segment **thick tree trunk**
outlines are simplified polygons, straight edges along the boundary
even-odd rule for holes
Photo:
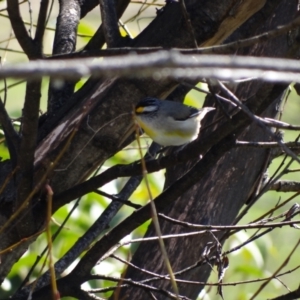
[[[232,224],[242,206],[254,195],[269,162],[269,150],[253,148],[238,148],[230,151],[217,161],[209,173],[188,191],[179,197],[173,205],[163,212],[166,216],[177,220],[204,225],[227,225]],[[206,282],[211,271],[211,267],[207,263],[198,263],[204,260],[201,255],[208,242],[216,242],[210,233],[197,236],[175,238],[164,241],[173,271],[177,272],[194,265],[200,264],[176,278]],[[235,37],[242,37],[247,31],[252,35],[267,31],[294,18],[296,11],[296,2],[282,1],[274,13],[270,10],[268,15],[264,15],[264,19],[260,18],[261,12],[254,16],[235,33]],[[262,115],[275,119],[285,89],[284,85],[271,85],[255,81],[249,84],[240,84],[236,89],[236,94],[241,100],[258,101],[266,101],[269,97],[273,97],[273,103]],[[162,275],[168,275],[158,241],[141,243],[131,262],[138,267]],[[256,45],[250,49],[242,50],[241,54],[258,56],[289,57],[298,53],[291,53],[291,47],[286,35],[261,45]],[[240,140],[253,141],[270,141],[270,135],[255,123],[244,130],[242,134],[235,138]],[[130,286],[121,290],[120,299],[152,299],[144,289]],[[184,234],[191,231],[183,226],[177,225],[169,221],[161,220],[160,225],[163,234],[168,235]],[[178,177],[188,171],[192,164],[185,164],[168,169],[166,179],[168,185],[175,182]],[[203,287],[195,285],[178,283],[180,295],[195,299]],[[126,278],[139,281],[154,277],[135,268],[129,267],[126,273]],[[172,286],[169,280],[159,280],[152,283],[155,287],[164,290],[173,291]],[[152,224],[147,233],[147,237],[156,235]],[[166,299],[163,293],[154,293],[156,299]],[[212,97],[207,97],[207,105],[211,105],[213,101]],[[248,31],[253,25],[258,29]],[[224,234],[215,234],[219,238]],[[259,94],[259,98],[252,97]],[[215,119],[221,116],[220,112]]]

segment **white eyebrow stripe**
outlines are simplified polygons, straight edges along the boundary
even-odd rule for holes
[[[157,106],[146,106],[143,108],[143,112],[152,112],[157,110]]]

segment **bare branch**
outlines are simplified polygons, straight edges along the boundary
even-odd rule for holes
[[[76,48],[77,34],[77,29],[80,18],[80,1],[76,0],[63,0],[59,2],[60,6],[59,14],[57,20],[54,42],[53,47],[53,54],[66,54],[74,52]],[[74,90],[75,83],[74,81],[68,82],[64,82],[58,89],[55,85],[51,79],[49,86],[48,98],[48,114],[52,115],[61,107],[66,103],[69,97],[73,94]],[[76,77],[72,79],[79,80]]]
[[[162,289],[157,288],[147,284],[129,279],[123,279],[124,282],[130,285],[140,288],[150,291],[154,291],[159,293],[161,294],[168,299],[173,299],[177,300],[180,299],[185,300],[189,300],[189,298],[179,295],[173,294],[172,292]],[[103,279],[116,282],[120,282],[123,280],[122,279],[115,277],[111,276],[95,275],[91,275],[90,274],[89,279]],[[88,292],[95,292],[93,293],[99,292],[95,289]]]
[[[38,19],[35,36],[34,40],[39,48],[40,48],[40,52],[42,53],[42,46],[45,29],[46,23],[47,13],[49,2],[49,0],[42,0],[41,2]]]
[[[217,81],[217,85],[224,91],[228,94],[231,99],[232,102],[239,107],[246,113],[249,118],[255,122],[267,132],[273,139],[277,141],[278,144],[282,149],[284,151],[295,160],[300,163],[300,161],[295,153],[289,149],[273,131],[268,127],[264,124],[267,123],[268,125],[277,124],[278,122],[279,121],[269,119],[267,121],[264,119],[254,115],[247,107],[247,106],[242,103],[225,85],[220,82]]]
[[[119,30],[118,21],[117,15],[115,7],[115,3],[114,1],[106,0],[100,0],[101,14],[103,24],[105,39],[108,47],[116,47],[120,45],[122,40],[122,38]]]
[[[279,192],[299,192],[300,190],[300,182],[294,181],[282,180],[280,180],[274,183],[270,186],[269,190],[273,190]]]
[[[300,82],[300,64],[298,60],[282,59],[255,57],[232,56],[232,57],[217,55],[193,55],[189,56],[183,55],[175,51],[164,51],[156,53],[139,55],[132,54],[118,57],[108,58],[100,62],[96,62],[92,59],[78,59],[70,61],[61,60],[49,61],[33,61],[16,65],[5,65],[0,71],[0,79],[9,77],[37,79],[43,76],[50,76],[57,79],[75,79],[82,76],[107,77],[117,76],[144,77],[156,78],[158,80],[169,78],[176,79],[185,78],[195,79],[212,78],[223,80],[232,80],[248,78],[253,78],[260,79],[271,82]]]
[[[39,119],[41,81],[29,82],[27,83],[25,100],[22,117],[21,138],[18,154],[18,164],[20,168],[20,174],[21,176],[18,188],[17,203],[17,207],[22,205],[31,192],[33,187],[34,154],[36,149],[38,126],[38,117]],[[25,218],[30,221],[23,220],[22,229],[19,229],[26,235],[30,235],[33,226],[32,222],[36,219],[29,213]]]
[[[53,47],[53,55],[58,54],[69,53],[74,51],[76,47],[76,39],[77,27],[79,22],[80,14],[80,8],[79,1],[75,0],[69,1],[64,0],[60,2],[60,9],[57,21],[55,36]]]
[[[105,39],[103,31],[103,24],[101,24],[98,29],[94,35],[84,48],[83,52],[91,50],[92,51],[96,51],[102,48],[105,42]],[[120,19],[130,2],[130,0],[116,0],[118,1],[114,1],[116,8],[117,15],[117,19]],[[98,3],[99,5],[99,0],[96,0]],[[93,1],[89,1],[87,2],[91,2]]]
[[[267,222],[263,220],[255,223],[251,223],[244,225],[223,225],[225,226],[219,225],[206,225],[194,224],[173,219],[162,214],[159,214],[159,216],[168,221],[173,223],[177,225],[180,225],[184,227],[203,230],[203,232],[194,232],[194,231],[190,234],[198,234],[202,233],[206,230],[209,230],[213,232],[220,231],[225,230],[223,231],[230,230],[236,230],[234,231],[241,230],[255,229],[266,228],[280,228],[283,226],[288,226],[300,223],[300,221],[285,221],[273,223],[265,223]],[[184,234],[181,235],[177,234],[179,235],[169,236],[162,236],[162,238],[168,238],[184,236]],[[134,242],[147,241],[147,239],[141,239],[143,240],[131,241],[124,243],[125,244],[131,243]]]
[[[270,126],[271,127],[284,129],[291,130],[296,130],[296,131],[300,130],[300,126],[288,124],[288,123],[273,119],[269,118],[265,118],[257,117],[259,119],[264,123]]]
[[[191,281],[177,278],[176,280],[178,283],[181,282],[186,283],[192,285],[218,286],[220,285],[225,286],[233,286],[251,283],[260,282],[268,280],[277,279],[277,278],[293,272],[298,269],[299,269],[300,266],[298,266],[293,269],[279,274],[274,278],[273,276],[264,278],[259,278],[251,280],[246,280],[233,282],[223,283],[214,283]],[[168,275],[150,274],[153,272],[147,272],[148,274],[156,276],[156,278],[151,278],[141,281],[141,283],[146,283],[156,281],[161,279],[168,280],[170,280],[169,279]],[[123,280],[122,278],[118,278],[110,276],[98,275],[91,275],[91,279],[95,278],[104,279],[109,279],[107,280],[122,282]],[[102,289],[94,289],[89,291],[90,292],[103,292],[106,290]],[[126,280],[125,278],[124,283],[128,283],[131,284],[129,283],[127,278]],[[176,275],[180,272],[176,272],[175,275]],[[114,287],[115,290],[118,287]],[[285,298],[281,299],[285,300]],[[126,286],[125,284],[123,285]]]

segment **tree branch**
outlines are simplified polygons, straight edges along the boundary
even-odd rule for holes
[[[61,0],[59,14],[57,20],[54,42],[53,47],[53,55],[60,54],[66,54],[74,52],[76,48],[77,33],[77,29],[80,18],[80,0]],[[58,109],[64,105],[73,93],[74,91],[75,82],[78,80],[78,77],[74,77],[72,81],[62,83],[64,84],[58,88],[54,86],[53,80],[51,80],[49,85],[48,100],[48,105],[47,112],[49,116],[53,115]]]
[[[121,43],[122,42],[122,38],[119,30],[117,14],[115,9],[115,5],[114,1],[108,0],[99,0],[100,4],[101,11],[101,15],[105,38],[108,48],[114,47],[118,47]]]
[[[20,168],[19,175],[20,173],[20,181],[18,187],[17,200],[16,202],[17,208],[23,203],[32,190],[33,186],[34,155],[36,147],[38,127],[38,122],[40,105],[41,89],[41,81],[36,82],[29,82],[27,83],[25,100],[22,117],[21,138],[18,156],[18,165]],[[18,227],[21,235],[28,236],[33,233],[33,224],[35,219],[32,215],[33,211],[30,207],[24,214],[24,218],[22,222]]]
[[[103,47],[103,46],[105,42],[104,32],[103,28],[103,24],[101,24],[94,35],[87,44],[84,48],[83,52],[84,51],[89,50],[97,50]],[[115,8],[116,6],[117,19],[120,19],[130,2],[130,0],[115,0],[117,1],[113,1]],[[99,0],[97,0],[97,1],[99,5]]]
[[[300,64],[298,60],[273,58],[234,56],[231,57],[219,55],[183,55],[175,51],[160,51],[162,52],[139,55],[132,54],[116,57],[111,57],[100,62],[96,62],[92,59],[56,60],[50,61],[31,61],[27,63],[20,63],[17,65],[4,65],[0,71],[0,79],[12,77],[13,78],[23,78],[38,79],[44,76],[49,76],[58,79],[75,79],[82,76],[104,77],[116,77],[114,76],[153,78],[154,75],[161,80],[166,79],[194,79],[213,78],[221,80],[233,80],[249,78],[260,79],[271,82],[299,82]],[[230,68],[230,73],[226,71]]]
[[[49,2],[49,0],[42,0],[40,6],[40,7],[37,24],[36,29],[35,37],[34,40],[39,49],[40,53],[42,53],[43,49],[43,40],[46,24],[47,13]]]
[[[270,186],[269,190],[273,190],[279,192],[299,192],[300,190],[300,182],[294,181],[284,180],[280,180],[278,181],[277,181]]]

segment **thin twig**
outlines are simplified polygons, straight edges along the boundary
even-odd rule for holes
[[[224,91],[230,96],[232,101],[244,111],[247,115],[249,117],[256,123],[266,131],[278,144],[286,153],[299,163],[300,163],[300,160],[297,155],[286,146],[278,137],[278,136],[273,133],[270,128],[265,125],[266,122],[270,127],[273,124],[283,123],[283,122],[272,120],[273,121],[272,123],[269,118],[268,120],[271,122],[266,121],[264,119],[254,115],[248,108],[248,107],[241,102],[223,83],[219,82],[218,83],[219,87]]]
[[[124,280],[123,281],[130,285],[148,290],[158,292],[167,297],[171,299],[177,299],[175,300],[182,299],[189,299],[189,298],[179,295],[180,294],[175,295],[175,294],[170,292],[165,289],[159,288],[140,282],[132,280],[133,279],[123,278],[121,279],[116,277],[101,275],[90,275],[88,280],[97,279],[103,279],[112,281],[117,282]],[[100,291],[97,289],[93,289],[88,291],[95,293]]]
[[[278,274],[275,278],[272,276],[264,278],[256,278],[258,279],[240,281],[225,283],[214,283],[202,282],[179,279],[177,279],[178,284],[179,283],[184,283],[192,285],[216,286],[233,286],[259,282],[266,281],[266,280],[279,279],[277,278],[291,273],[298,269],[299,269],[300,266],[298,266],[294,268],[285,272]],[[101,279],[114,281],[119,282],[123,280],[120,278],[110,276],[102,275],[91,275],[91,279]],[[152,278],[147,279],[136,283],[143,283],[143,284],[159,280],[161,279],[170,280],[168,276],[163,276],[159,275],[159,276]],[[114,290],[118,287],[109,287],[107,288],[101,288],[89,290],[89,292],[98,293],[103,293],[109,291]],[[127,279],[126,283],[121,285],[120,287],[125,288],[129,286],[132,281],[129,280],[131,279]],[[176,274],[178,273],[180,272],[176,272]],[[283,300],[285,299],[281,299],[279,300]]]

